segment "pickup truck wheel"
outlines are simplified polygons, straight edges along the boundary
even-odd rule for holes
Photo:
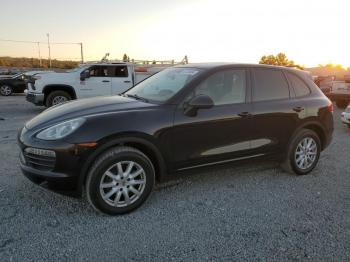
[[[336,100],[336,104],[338,108],[344,108],[348,105],[349,101],[343,100]]]
[[[0,87],[0,92],[2,96],[8,96],[12,94],[12,90],[11,86],[5,85],[4,85]]]
[[[314,131],[307,129],[301,129],[292,139],[287,150],[287,155],[285,161],[280,165],[285,171],[299,175],[305,175],[311,172],[317,164],[318,162],[321,150],[321,144],[320,140],[318,136]]]
[[[154,185],[155,179],[155,172],[152,163],[147,156],[140,151],[134,148],[125,146],[119,146],[111,149],[99,156],[90,169],[87,176],[85,189],[87,198],[94,209],[100,212],[112,215],[124,214],[134,210],[144,203],[150,194]]]
[[[72,99],[71,98],[71,97],[67,92],[59,90],[58,91],[54,91],[48,94],[46,101],[46,107],[50,107],[58,104],[66,102]]]

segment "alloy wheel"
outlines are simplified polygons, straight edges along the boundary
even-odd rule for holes
[[[295,155],[295,162],[298,168],[305,170],[311,167],[314,163],[317,157],[317,150],[318,150],[316,142],[312,137],[304,137],[299,143],[296,148]]]
[[[6,96],[10,95],[12,92],[11,87],[6,85],[3,86],[2,85],[0,89],[1,95]]]
[[[56,105],[67,101],[69,100],[64,96],[55,96],[52,101],[52,105]]]
[[[144,169],[140,165],[133,161],[121,161],[116,164],[112,165],[102,176],[100,182],[100,193],[103,200],[108,204],[115,207],[124,207],[128,206],[132,204],[139,199],[143,192],[145,188],[146,182],[146,175]]]

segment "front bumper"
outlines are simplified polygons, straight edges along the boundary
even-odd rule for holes
[[[36,105],[43,105],[44,101],[44,94],[38,93],[33,93],[29,91],[27,91],[26,94],[26,99],[27,101],[35,104]]]
[[[81,192],[79,186],[79,178],[83,167],[86,163],[86,160],[93,150],[89,148],[82,148],[76,145],[67,143],[63,141],[45,141],[37,139],[32,133],[24,128],[24,131],[19,132],[18,140],[18,144],[20,148],[20,166],[23,174],[33,182],[40,185],[43,185],[47,188],[58,192],[71,191]],[[50,157],[38,154],[28,153],[27,148],[34,148],[38,152],[47,150],[55,152],[55,155]]]

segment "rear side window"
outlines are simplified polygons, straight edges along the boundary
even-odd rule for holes
[[[128,77],[128,73],[127,66],[116,66],[114,71],[114,75],[111,77],[115,76],[113,77]]]
[[[282,99],[288,99],[290,95],[289,94],[289,89],[288,84],[284,75],[282,71],[278,70],[266,69],[254,69],[255,80],[255,84],[253,90],[253,101],[262,101]]]
[[[287,72],[286,73],[286,74],[295,92],[296,97],[301,97],[310,94],[310,90],[303,80],[301,79],[297,76],[291,73]]]

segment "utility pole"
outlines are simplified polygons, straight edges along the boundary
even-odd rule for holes
[[[42,66],[41,54],[40,49],[40,42],[37,42],[38,50],[39,60],[39,64],[41,68]]]
[[[52,67],[51,56],[50,44],[49,33],[47,33],[48,43],[49,58],[49,68],[51,68]]]
[[[81,54],[81,63],[84,63],[83,50],[83,43],[78,43],[80,44]]]

